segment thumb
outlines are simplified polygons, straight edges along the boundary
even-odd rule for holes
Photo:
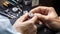
[[[28,17],[28,13],[27,13],[23,15],[17,20],[21,22],[22,22],[26,20]]]
[[[35,24],[38,18],[39,17],[35,16],[30,19],[24,22],[29,22],[34,24],[34,22]]]

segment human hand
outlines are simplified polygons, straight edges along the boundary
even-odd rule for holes
[[[33,24],[36,22],[37,18],[37,16],[32,17],[31,19],[27,20],[28,18],[28,13],[25,14],[18,19],[13,26],[13,28],[14,26],[17,31],[22,33],[23,34],[36,34],[37,30],[36,26]]]
[[[30,12],[33,13],[39,17],[41,18],[39,19],[43,18],[44,20],[47,19],[45,20],[49,19],[48,20],[55,18],[58,18],[58,16],[54,8],[52,7],[50,7],[41,6],[37,7],[31,10]]]
[[[30,12],[37,16],[39,19],[45,23],[47,27],[52,28],[57,28],[55,29],[60,28],[59,25],[60,27],[60,21],[56,12],[54,8],[52,7],[39,6],[39,7],[32,9]]]

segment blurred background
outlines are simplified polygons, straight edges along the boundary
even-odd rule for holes
[[[60,1],[58,0],[0,0],[0,14],[8,18],[9,18],[11,23],[14,24],[15,21],[22,15],[27,12],[28,12],[33,8],[39,6],[43,6],[54,7],[59,17],[60,15]],[[51,30],[48,28],[47,27],[41,28],[39,26],[37,34],[48,34],[46,33],[51,34],[55,34],[56,32]],[[48,31],[44,32],[44,28]],[[37,27],[38,27],[38,26],[37,25]]]
[[[37,5],[36,6],[39,5],[39,6],[51,6],[55,8],[59,16],[60,15],[59,12],[60,11],[60,3],[59,3],[60,1],[59,0],[23,0],[25,2],[25,1],[33,1],[31,2],[32,3],[32,6],[35,6],[34,3],[35,2],[35,4],[37,3]],[[0,5],[3,4],[5,1],[11,1],[11,0],[0,0]],[[18,1],[22,2],[21,0]],[[36,1],[36,2],[35,2]]]

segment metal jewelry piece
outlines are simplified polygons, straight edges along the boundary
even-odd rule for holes
[[[33,17],[34,15],[34,14],[30,12],[29,15],[29,17]]]

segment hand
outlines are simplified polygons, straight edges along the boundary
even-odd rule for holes
[[[54,28],[56,31],[56,29],[60,29],[60,21],[56,12],[54,8],[52,7],[39,6],[39,7],[32,9],[30,12],[37,16],[38,16],[39,19],[43,21],[46,25],[46,26],[50,28]]]
[[[32,18],[28,20],[27,21],[28,17],[28,13],[25,14],[18,19],[13,26],[13,28],[14,26],[17,31],[22,33],[23,34],[36,34],[37,30],[36,26],[33,24],[36,22],[37,18],[37,16],[35,16]]]
[[[40,16],[40,20],[42,18],[50,20],[48,19],[57,18],[58,18],[58,16],[54,8],[52,7],[50,7],[40,6],[36,8],[35,8],[30,11],[31,12],[38,16],[39,18]]]

